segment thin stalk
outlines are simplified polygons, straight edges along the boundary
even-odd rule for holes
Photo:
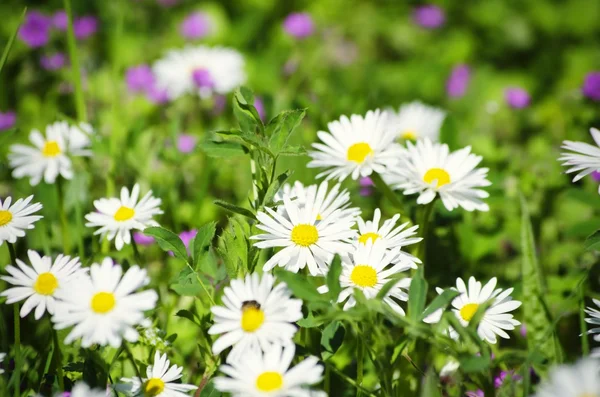
[[[197,279],[197,280],[207,295],[209,299],[213,306],[216,306],[216,304],[214,300],[206,287],[198,275],[198,274],[192,266],[186,261],[186,264],[195,275]]]
[[[56,367],[58,382],[60,390],[64,390],[64,378],[62,364],[62,359],[63,357],[61,349],[57,331],[53,328],[51,324],[55,355],[56,359],[57,367]]]
[[[362,338],[358,337],[357,340],[357,377],[356,377],[358,385],[362,386],[363,379],[364,373],[364,367],[363,369],[364,359],[365,347]],[[357,389],[356,397],[361,397],[361,390]]]
[[[410,218],[408,214],[404,210],[403,203],[399,199],[395,192],[387,185],[378,173],[373,172],[370,176],[374,183],[376,188],[387,198],[398,211],[402,217],[402,221],[404,222],[408,221],[412,223]]]
[[[59,214],[61,225],[63,244],[64,253],[69,255],[70,248],[68,222],[66,214],[64,207],[64,196],[63,183],[62,178],[58,178],[56,182],[58,197]]]
[[[16,382],[15,381],[14,397],[20,397],[20,390],[21,378],[20,374],[21,368],[21,363],[20,350],[21,346],[20,329],[20,325],[19,304],[15,303],[13,306],[14,324],[14,336],[15,342],[14,346],[15,362],[15,366],[14,375]],[[16,252],[15,248],[13,244],[7,242],[7,246],[8,248],[12,266],[17,267],[16,260]]]
[[[80,63],[78,58],[76,40],[73,27],[73,20],[72,9],[70,0],[63,0],[63,4],[68,18],[68,26],[67,37],[69,57],[71,65],[72,81],[74,88],[75,104],[78,121],[87,121],[87,114],[83,92]]]
[[[0,58],[0,72],[1,72],[8,58],[11,49],[20,27],[23,21],[27,11],[27,7],[25,7],[22,12],[17,24],[17,26],[14,31],[11,35],[8,41]]]
[[[590,350],[587,332],[587,324],[585,320],[585,282],[582,282],[580,286],[580,308],[579,312],[580,316],[581,340],[582,346],[582,353],[584,357],[589,355]]]
[[[141,383],[143,378],[142,379],[141,373],[135,361],[134,357],[130,348],[127,342],[123,343],[124,350],[125,350],[130,361],[134,368],[136,375],[140,381]]]
[[[142,262],[138,247],[133,235],[133,231],[130,231],[131,238],[131,242],[133,249],[134,254],[134,258],[138,265],[141,266],[142,264]]]
[[[421,232],[421,237],[424,239],[416,246],[415,256],[420,259],[424,262],[424,256],[426,251],[427,235],[431,221],[432,216],[434,207],[437,200],[437,196],[433,201],[426,205],[422,208],[421,215],[418,225]]]
[[[330,368],[333,372],[334,372],[343,380],[350,385],[356,389],[361,391],[367,395],[375,397],[377,397],[376,394],[358,384],[357,383],[357,382],[352,379],[339,370],[332,364],[328,362],[325,362],[326,367]]]

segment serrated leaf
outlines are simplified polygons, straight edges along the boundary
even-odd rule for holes
[[[190,268],[186,266],[179,274],[175,282],[170,285],[171,289],[181,296],[199,296],[203,290],[196,277],[196,275]]]
[[[199,261],[210,246],[214,237],[216,230],[216,222],[211,222],[202,226],[198,231],[192,242],[190,243],[194,267],[195,269]]]
[[[305,109],[300,110],[291,110],[282,112],[272,119],[266,128],[266,132],[269,137],[269,142],[268,147],[276,156],[285,147],[289,138],[294,131],[301,123],[305,115]]]
[[[327,276],[326,280],[328,289],[328,294],[331,301],[336,302],[341,291],[340,276],[342,271],[341,258],[337,255],[336,255],[330,266]]]
[[[427,283],[423,277],[423,266],[419,266],[412,280],[409,288],[408,311],[408,317],[416,321],[419,320],[424,311],[427,292],[428,287]]]
[[[323,320],[319,319],[317,319],[313,316],[312,312],[309,312],[308,316],[297,321],[297,325],[303,328],[312,328],[317,327],[323,324]]]
[[[145,235],[154,237],[159,245],[163,251],[167,252],[171,251],[176,257],[188,262],[188,256],[186,248],[182,240],[174,233],[168,230],[161,227],[150,227],[143,230]]]
[[[308,154],[307,150],[302,146],[285,146],[283,149],[278,152],[279,157],[280,156],[303,156]]]
[[[227,226],[219,238],[218,250],[219,254],[223,260],[228,276],[233,279],[237,278],[242,269],[248,269],[248,265],[247,261],[250,248],[246,236],[250,235],[250,228],[244,217],[231,217]]]
[[[258,113],[252,104],[254,100],[253,95],[251,90],[245,87],[240,87],[234,94],[234,114],[239,123],[243,134],[254,135],[262,128],[262,121]]]
[[[286,284],[287,286],[292,292],[294,296],[307,302],[320,301],[325,300],[325,297],[318,292],[314,285],[312,285],[304,274],[298,273],[293,273],[279,268],[274,271],[277,278]]]
[[[231,142],[227,142],[207,141],[209,142],[204,142],[199,146],[201,150],[211,157],[224,158],[243,155],[247,153],[243,146],[237,143]]]
[[[249,210],[227,202],[218,199],[213,201],[215,205],[217,205],[231,212],[247,217],[251,219],[256,220],[256,217],[254,213]]]

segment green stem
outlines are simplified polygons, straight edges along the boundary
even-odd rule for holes
[[[70,0],[63,0],[64,7],[68,18],[68,28],[67,35],[69,58],[71,64],[72,82],[74,87],[75,103],[78,121],[87,121],[87,116],[83,91],[80,65],[77,51],[76,40],[73,27],[73,20],[72,9]]]
[[[364,359],[365,347],[362,338],[358,336],[357,341],[357,384],[362,386],[364,371],[363,365],[364,363]],[[357,397],[361,397],[361,390],[357,388]]]
[[[133,231],[130,231],[131,238],[131,242],[133,249],[134,254],[134,258],[138,265],[141,266],[142,266],[142,262],[138,247],[133,235]]]
[[[84,218],[82,212],[81,204],[78,200],[75,205],[75,213],[77,225],[76,224],[77,229],[77,233],[79,236],[77,243],[78,245],[78,254],[81,260],[85,256],[84,243],[84,233],[83,220]]]
[[[63,357],[61,349],[57,331],[52,327],[52,323],[51,325],[54,347],[54,354],[55,352],[57,378],[60,390],[65,390],[64,385],[64,378],[62,364],[62,359]]]
[[[585,320],[585,281],[583,281],[580,286],[580,323],[581,333],[582,353],[584,357],[589,355],[590,350],[587,332],[587,324]]]
[[[27,11],[27,7],[25,7],[22,12],[15,29],[8,41],[0,58],[0,70],[1,72],[8,58],[11,49],[20,27],[25,17]]]
[[[431,221],[432,216],[434,207],[437,200],[437,195],[436,198],[428,204],[422,207],[421,216],[418,223],[421,233],[421,237],[424,239],[416,246],[415,256],[425,262],[424,256],[426,252],[427,235]]]
[[[198,274],[192,266],[186,261],[186,264],[195,275],[197,279],[197,280],[207,295],[209,299],[213,306],[216,306],[216,304],[214,300],[206,287],[200,278]]]
[[[365,388],[360,385],[352,379],[339,370],[332,364],[331,363],[325,362],[326,367],[330,368],[331,370],[337,374],[340,378],[353,387],[361,391],[367,395],[374,397],[377,397],[376,394]]]
[[[124,350],[125,350],[130,361],[134,368],[136,375],[139,379],[141,383],[143,378],[142,379],[141,373],[136,363],[133,354],[127,342],[123,343]]]
[[[15,341],[14,345],[15,365],[14,374],[15,382],[14,397],[20,397],[20,388],[21,378],[20,374],[21,368],[21,363],[20,350],[21,346],[20,329],[20,325],[19,304],[15,303],[13,306],[14,324],[14,337]],[[15,248],[13,244],[7,242],[7,246],[8,248],[12,266],[17,267],[16,260],[16,252]]]
[[[64,207],[64,197],[63,182],[62,178],[58,178],[56,182],[58,197],[59,214],[61,225],[63,244],[64,253],[68,255],[70,250],[68,222],[66,214]]]
[[[408,214],[403,210],[404,206],[396,194],[384,181],[378,173],[373,172],[370,176],[374,183],[377,189],[389,200],[402,216],[401,219],[402,222],[412,222]]]

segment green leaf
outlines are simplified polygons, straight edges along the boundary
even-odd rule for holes
[[[178,317],[185,318],[189,320],[199,326],[201,326],[200,323],[200,319],[194,314],[191,311],[187,310],[179,310],[175,315]]]
[[[179,274],[175,282],[170,285],[171,289],[181,296],[198,296],[202,294],[203,290],[197,278],[196,273],[186,266]]]
[[[166,252],[171,251],[177,257],[187,262],[188,262],[188,257],[186,248],[182,240],[174,233],[168,230],[161,227],[150,227],[143,230],[145,235],[154,237],[161,248]]]
[[[308,302],[319,301],[325,300],[325,297],[319,293],[315,287],[307,278],[304,274],[298,273],[293,273],[279,268],[274,271],[276,277],[287,285],[294,295],[296,297]]]
[[[413,278],[412,278],[409,290],[408,309],[408,317],[416,321],[420,319],[424,311],[426,298],[428,287],[427,283],[423,277],[423,266],[419,266]]]
[[[440,131],[440,142],[447,144],[451,150],[456,150],[460,148],[460,146],[458,143],[458,128],[454,119],[451,115],[447,115],[444,121]]]
[[[327,360],[333,355],[334,355],[341,346],[343,342],[345,334],[345,329],[340,321],[331,321],[325,328],[322,333],[321,338],[321,345],[324,349],[321,353],[323,360]]]
[[[208,156],[213,157],[224,158],[242,155],[246,154],[245,148],[241,145],[237,143],[231,142],[226,142],[208,141],[204,142],[200,145],[200,149],[205,152]]]
[[[0,72],[1,72],[8,58],[11,49],[20,27],[23,21],[27,11],[27,7],[24,8],[18,20],[17,26],[11,35],[3,51],[2,55],[0,59]]]
[[[202,226],[198,231],[195,237],[191,243],[190,242],[190,247],[192,247],[192,254],[194,269],[202,257],[209,248],[214,237],[216,229],[216,222],[211,222]]]
[[[237,217],[229,217],[229,223],[223,232],[219,237],[218,246],[218,251],[225,265],[228,276],[232,279],[236,279],[243,269],[248,269],[248,257],[250,250],[249,243],[246,236],[250,235],[250,228],[245,218]]]
[[[600,251],[600,230],[598,230],[586,238],[585,243],[585,249],[588,250],[596,251]]]
[[[217,205],[231,212],[247,217],[251,219],[256,220],[256,217],[254,213],[249,210],[227,202],[218,199],[213,201],[215,205]]]
[[[419,320],[421,321],[428,316],[432,314],[437,310],[441,309],[445,309],[452,301],[456,297],[461,294],[457,290],[448,289],[443,291],[443,293],[437,296],[425,310],[421,315]]]
[[[312,311],[310,311],[307,317],[303,318],[298,321],[297,320],[297,325],[303,328],[312,328],[317,327],[324,323],[322,319],[318,319],[313,316]]]
[[[304,109],[300,110],[294,110],[281,112],[274,118],[269,123],[266,128],[266,133],[269,138],[269,142],[268,146],[272,152],[276,155],[285,147],[289,138],[294,131],[301,123],[305,115],[306,111]]]
[[[439,386],[438,378],[434,371],[431,367],[427,373],[426,372],[425,378],[423,382],[423,386],[420,395],[422,397],[442,397]]]
[[[263,204],[265,206],[271,206],[273,199],[275,195],[285,183],[291,175],[294,172],[290,170],[286,170],[286,171],[279,175],[271,184],[268,188],[266,193],[264,197]]]
[[[252,91],[245,87],[240,87],[234,94],[234,113],[240,125],[243,134],[254,135],[260,130],[262,129],[263,125],[259,115],[255,108],[252,105],[254,101]]]
[[[287,146],[280,150],[278,154],[280,156],[302,156],[307,155],[307,150],[302,146]]]
[[[328,293],[329,297],[333,302],[337,302],[338,297],[340,292],[341,292],[340,277],[342,270],[341,260],[339,256],[336,255],[328,271],[326,280],[328,289]]]
[[[488,369],[491,364],[491,360],[489,356],[484,356],[462,355],[458,357],[460,364],[461,370],[465,373],[474,373],[481,372]]]
[[[407,277],[403,274],[399,273],[391,276],[390,276],[389,280],[381,289],[376,296],[376,299],[381,300],[387,296],[389,292],[399,281],[405,277]]]

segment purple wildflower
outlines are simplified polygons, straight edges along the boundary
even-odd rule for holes
[[[464,64],[460,64],[454,67],[448,80],[446,85],[446,89],[448,96],[452,97],[457,98],[464,96],[470,80],[470,68]]]
[[[507,377],[508,377],[514,381],[518,381],[522,380],[522,377],[517,374],[515,374],[513,370],[509,371],[501,371],[498,377],[495,377],[494,382],[495,389],[496,388],[500,388]]]
[[[50,28],[52,23],[50,18],[36,11],[28,13],[25,21],[19,30],[18,37],[32,48],[36,48],[44,46],[49,41],[50,35]]]
[[[519,87],[510,87],[505,90],[505,99],[508,105],[513,108],[517,109],[521,109],[529,106],[530,102],[530,96],[527,91]]]
[[[600,71],[595,71],[589,73],[586,75],[582,89],[582,92],[584,96],[595,101],[600,101]]]
[[[520,334],[522,337],[526,337],[527,333],[527,329],[525,325],[526,324],[522,324],[520,328]]]
[[[293,37],[300,39],[308,37],[314,33],[314,24],[311,16],[307,13],[293,13],[287,16],[283,24],[284,29],[287,33]]]
[[[136,93],[147,92],[154,84],[155,79],[151,68],[147,65],[143,64],[143,65],[136,66],[128,68],[126,72],[126,81],[128,89],[131,93]]]
[[[594,181],[599,182],[600,182],[600,172],[598,171],[593,171],[591,174],[592,177]]]
[[[146,236],[146,235],[140,232],[134,232],[133,237],[135,243],[139,245],[146,246],[153,244],[155,241],[154,237],[150,236]]]
[[[179,237],[183,242],[186,248],[188,255],[191,255],[190,250],[190,244],[192,240],[193,240],[197,233],[197,229],[193,229],[189,231],[180,232]],[[174,256],[173,252],[169,250],[168,254],[171,256]]]
[[[214,96],[213,109],[213,115],[217,115],[221,114],[224,110],[226,106],[227,102],[227,98],[223,95],[216,95]]]
[[[257,96],[254,100],[254,104],[253,104],[259,115],[260,118],[264,123],[266,116],[264,104],[261,98]]]
[[[211,29],[211,22],[208,16],[201,12],[195,12],[186,17],[183,21],[180,26],[180,32],[183,37],[187,39],[198,39],[203,37],[210,33]]]
[[[88,15],[75,19],[73,23],[74,34],[77,39],[82,40],[87,38],[94,34],[97,31],[98,23],[97,19],[93,16]]]
[[[374,186],[374,183],[370,177],[363,177],[359,179],[359,184],[361,188],[360,191],[360,195],[364,197],[370,196],[371,195],[373,191],[372,187]]]
[[[195,84],[199,88],[214,88],[214,81],[211,74],[208,70],[203,68],[199,68],[192,71],[192,78]]]
[[[435,5],[424,5],[416,8],[413,13],[413,21],[417,24],[424,28],[430,29],[434,29],[443,26],[445,22],[445,15],[443,9]]]
[[[43,69],[48,70],[56,70],[60,69],[65,66],[66,62],[66,55],[60,52],[58,52],[50,55],[45,55],[40,58],[40,63]]]
[[[52,23],[53,27],[61,31],[66,31],[68,26],[68,16],[67,16],[66,12],[61,10],[61,11],[56,12],[52,17]]]
[[[466,392],[466,396],[469,397],[485,397],[483,390],[478,390],[476,391],[470,391]]]
[[[184,134],[180,134],[178,137],[177,144],[177,148],[179,152],[184,153],[189,153],[193,151],[195,147],[196,143],[196,137],[192,135]]]
[[[167,91],[156,86],[156,84],[152,84],[146,91],[146,98],[151,102],[157,104],[164,104],[169,101],[169,97]]]
[[[8,112],[0,112],[0,131],[6,130],[11,128],[15,125],[16,121],[16,115],[15,113],[11,111],[6,111]]]

